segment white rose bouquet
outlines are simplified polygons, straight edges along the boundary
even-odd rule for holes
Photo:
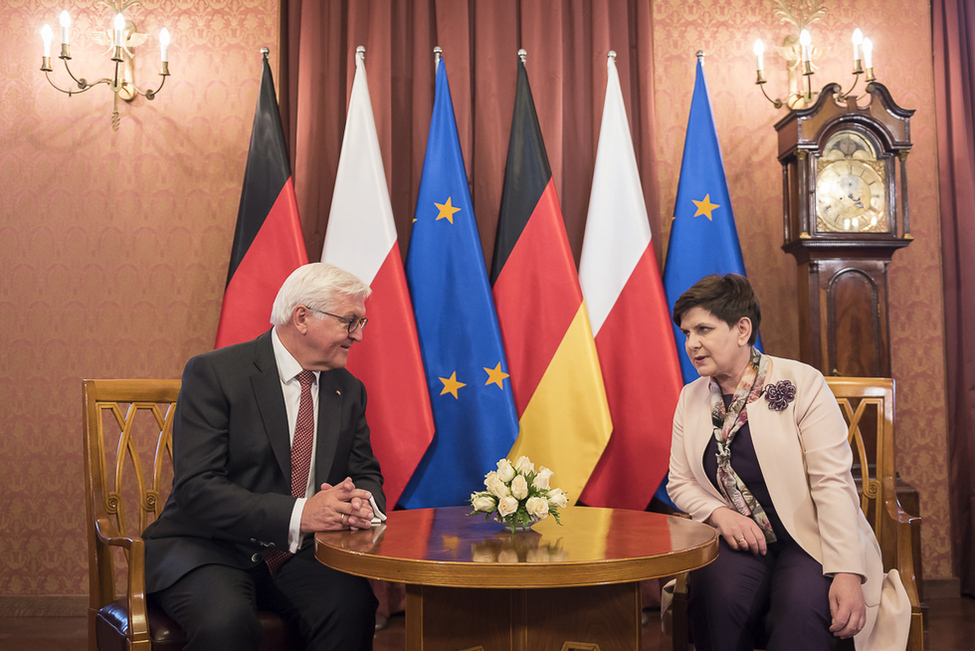
[[[551,514],[560,526],[558,509],[568,506],[566,494],[559,488],[549,487],[553,472],[543,466],[536,471],[534,465],[526,456],[522,456],[512,465],[508,458],[497,461],[497,469],[488,473],[484,482],[486,490],[472,493],[470,500],[473,510],[469,515],[484,513],[487,520],[493,516],[513,532],[517,528],[528,528],[533,523],[545,518]]]

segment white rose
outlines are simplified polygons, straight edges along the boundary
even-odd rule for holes
[[[471,495],[471,502],[472,506],[476,511],[485,512],[490,512],[494,510],[497,500],[495,497],[488,493],[480,492],[482,493],[475,493]]]
[[[491,473],[485,481],[485,484],[489,492],[493,495],[499,498],[503,498],[510,495],[510,491],[507,485],[500,479],[496,473]]]
[[[497,474],[503,482],[510,482],[513,478],[515,474],[515,471],[510,462],[506,459],[502,459],[496,463],[498,468]]]
[[[506,517],[517,511],[518,505],[518,501],[513,497],[507,496],[501,498],[498,502],[498,514],[503,517]]]
[[[546,499],[538,497],[529,497],[526,503],[526,509],[529,515],[541,519],[546,518],[549,513],[549,504]]]
[[[542,465],[533,481],[535,487],[542,490],[546,490],[550,488],[550,479],[554,473],[553,471],[543,466]]]
[[[567,507],[567,497],[561,488],[556,488],[549,491],[548,496],[548,501],[549,505],[561,508]]]
[[[528,496],[529,488],[526,478],[519,474],[512,480],[510,487],[512,495],[519,500],[523,499]]]
[[[534,464],[529,460],[527,456],[520,456],[516,461],[514,466],[515,470],[523,473],[532,472],[534,471]]]

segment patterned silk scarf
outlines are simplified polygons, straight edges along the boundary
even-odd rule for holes
[[[717,442],[718,451],[716,455],[718,464],[717,479],[721,491],[738,512],[753,519],[763,531],[767,542],[773,542],[777,540],[764,509],[735,472],[731,465],[731,447],[735,434],[747,421],[747,413],[745,405],[758,399],[762,393],[768,369],[768,359],[752,347],[748,364],[728,408],[725,408],[721,390],[716,380],[712,378],[709,385],[711,397],[711,414],[714,438]]]

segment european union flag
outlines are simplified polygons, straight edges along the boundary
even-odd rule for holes
[[[734,273],[745,275],[745,269],[737,232],[719,144],[713,118],[703,70],[703,61],[698,59],[696,77],[685,140],[679,183],[663,279],[670,311],[680,295],[706,275]],[[684,383],[699,378],[684,349],[685,336],[674,325],[675,335]],[[761,350],[760,338],[756,345]]]
[[[518,425],[504,351],[472,205],[447,78],[445,63],[441,58],[437,69],[435,99],[406,268],[436,429],[433,440],[399,501],[404,507],[411,508],[467,504],[471,493],[483,488],[484,474],[496,468],[496,462],[507,455],[518,434]]]

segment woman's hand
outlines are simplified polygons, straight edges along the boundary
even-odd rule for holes
[[[840,638],[849,638],[860,632],[866,621],[866,607],[861,584],[861,578],[858,574],[844,573],[838,573],[834,575],[829,594],[829,600],[832,622],[829,630],[836,636]]]
[[[751,519],[727,507],[720,507],[712,512],[707,521],[711,526],[715,527],[731,548],[741,551],[749,551],[755,554],[765,555],[767,551],[767,546],[764,534],[759,526]]]

